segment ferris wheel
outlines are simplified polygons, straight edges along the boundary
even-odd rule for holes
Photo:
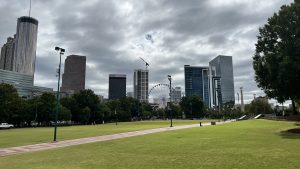
[[[149,101],[150,103],[158,106],[158,108],[163,108],[167,107],[167,103],[169,102],[170,98],[169,91],[170,93],[170,88],[168,84],[156,84],[156,85],[152,87],[149,91],[148,95],[149,97]]]

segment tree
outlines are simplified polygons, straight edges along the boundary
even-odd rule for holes
[[[76,101],[77,104],[80,110],[81,109],[88,107],[90,110],[90,117],[89,122],[94,122],[95,120],[95,115],[97,111],[98,105],[99,102],[100,104],[100,101],[98,97],[92,90],[88,89],[84,90],[82,90],[78,93],[73,95],[73,97]]]
[[[280,102],[291,99],[292,101],[294,113],[296,113],[295,104],[295,100],[300,99],[300,65],[299,67],[300,59],[300,0],[296,0],[290,5],[286,5],[282,6],[279,12],[274,14],[263,27],[259,29],[259,34],[255,54],[253,58],[253,67],[255,71],[255,79],[258,84],[258,86],[264,90],[268,97],[277,99]]]
[[[18,95],[17,91],[13,86],[13,85],[2,83],[0,85],[0,122],[9,122],[10,117],[11,115],[14,111],[14,109],[18,107],[18,103],[21,99]]]
[[[79,118],[81,123],[86,124],[88,123],[91,115],[91,111],[89,107],[86,107],[82,109],[79,111]]]
[[[52,93],[43,93],[39,98],[39,103],[37,108],[38,110],[38,122],[44,122],[46,124],[50,124],[48,123],[52,120],[54,120],[54,116],[56,103],[56,99],[54,94]]]
[[[270,105],[269,105],[267,101],[257,98],[258,99],[254,99],[249,106],[248,114],[253,115],[264,114],[268,114],[272,113],[272,109]]]
[[[178,118],[182,117],[182,113],[180,105],[176,104],[171,104],[170,107],[170,111],[172,111],[172,114],[173,118]]]
[[[79,113],[80,115],[80,109],[75,99],[73,98],[75,97],[65,97],[61,99],[61,102],[62,106],[63,106],[69,110],[70,110],[71,114],[71,120],[77,122],[81,121],[80,120]]]
[[[184,112],[187,118],[199,118],[204,116],[204,104],[200,97],[198,96],[189,96],[187,97],[183,97],[180,103],[181,108]]]
[[[59,117],[57,118],[61,121],[67,121],[71,120],[72,115],[70,110],[65,107],[61,105],[60,110]]]

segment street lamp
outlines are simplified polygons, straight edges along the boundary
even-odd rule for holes
[[[65,49],[59,47],[55,47],[55,50],[58,51],[59,51],[60,57],[59,62],[58,75],[58,79],[57,94],[56,99],[57,101],[56,106],[55,121],[54,133],[54,137],[53,141],[56,142],[57,128],[57,123],[60,104],[60,78],[61,62],[61,56],[64,54],[65,50]]]
[[[171,123],[170,127],[173,127],[172,120],[172,112],[171,108],[172,98],[171,92],[172,86],[171,87],[172,83],[172,80],[171,75],[168,75],[168,79],[170,83],[169,88],[170,92],[169,96],[170,94],[170,103],[169,101],[170,115]]]

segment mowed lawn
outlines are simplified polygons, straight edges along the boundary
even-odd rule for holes
[[[281,122],[262,120],[250,120],[248,121],[236,122],[228,124],[195,128],[152,134],[110,141],[94,143],[69,147],[4,157],[0,157],[0,168],[27,168],[34,169],[38,168],[45,169],[59,168],[57,169],[69,168],[74,169],[79,168],[124,169],[216,169],[232,169],[236,168],[247,169],[284,169],[282,168],[296,169],[300,168],[300,135],[289,134],[282,132],[287,129],[296,127],[293,122]]]
[[[102,125],[92,125],[78,126],[58,127],[57,140],[64,140],[80,138],[96,136],[111,134],[124,132],[131,131],[149,129],[153,128],[166,127],[170,126],[170,120],[156,120],[154,121],[148,121],[130,122],[126,122],[118,123],[117,127],[114,123],[110,123]],[[0,148],[10,147],[15,146],[19,146],[38,143],[51,142],[53,139],[54,127],[48,127],[46,128],[26,128],[20,129],[0,130]],[[178,125],[199,124],[200,121],[205,122],[212,121],[210,120],[173,120],[174,126]]]

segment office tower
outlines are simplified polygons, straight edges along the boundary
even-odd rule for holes
[[[205,67],[195,66],[186,65],[184,66],[185,82],[185,93],[187,97],[190,96],[199,96],[208,107],[209,105],[209,67]]]
[[[148,70],[145,70],[139,69],[134,71],[134,98],[135,98],[142,102],[148,102],[148,84],[149,74]]]
[[[232,58],[231,56],[227,56],[219,55],[211,61],[209,62],[209,66],[211,70],[211,93],[212,97],[211,106],[216,106],[220,104],[221,106],[225,104],[230,104],[234,105],[235,101],[234,93],[234,89],[233,70]],[[219,97],[220,99],[217,98]]]
[[[172,89],[171,96],[171,101],[174,103],[179,103],[181,100],[181,87],[174,87],[176,88]]]
[[[13,68],[13,72],[14,71],[31,75],[34,75],[36,55],[37,41],[38,21],[35,19],[31,17],[25,16],[18,18],[17,25],[14,54]]]
[[[85,88],[86,65],[86,56],[72,55],[70,55],[65,59],[64,72],[62,76],[62,81],[61,92],[65,93],[70,94],[78,93],[80,90],[84,90]]]
[[[8,37],[6,42],[1,49],[0,65],[0,69],[12,71],[13,69],[14,54],[15,40],[15,36],[14,38],[10,37]]]
[[[125,97],[126,97],[126,75],[124,74],[109,74],[109,100],[113,100],[118,99]]]

